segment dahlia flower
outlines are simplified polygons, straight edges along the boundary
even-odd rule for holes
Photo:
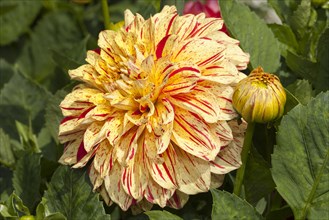
[[[176,208],[181,208],[186,202],[189,195],[207,191],[222,184],[223,175],[240,166],[240,152],[244,136],[245,124],[238,124],[236,120],[237,114],[233,108],[231,99],[234,87],[244,76],[239,70],[245,69],[250,57],[240,49],[237,41],[220,31],[224,21],[217,18],[205,18],[205,14],[178,16],[175,7],[165,6],[161,12],[146,20],[138,14],[134,16],[128,9],[125,13],[125,26],[118,31],[105,30],[100,33],[98,43],[101,52],[88,51],[85,65],[69,72],[70,77],[83,82],[67,95],[60,105],[64,118],[61,122],[59,132],[59,140],[66,145],[60,162],[77,168],[89,165],[89,175],[95,190],[99,191],[107,204],[116,203],[125,211],[133,204],[146,210],[156,203],[162,207],[167,205]]]

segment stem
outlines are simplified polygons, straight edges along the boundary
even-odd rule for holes
[[[105,29],[109,30],[111,25],[110,22],[110,17],[109,13],[108,0],[102,0],[102,10],[104,19],[104,23]]]
[[[235,182],[234,187],[233,193],[239,196],[240,196],[242,184],[243,183],[246,165],[246,164],[251,146],[252,140],[253,135],[254,131],[255,124],[252,122],[248,123],[248,124],[242,150],[241,155],[242,164],[240,168],[238,169]]]

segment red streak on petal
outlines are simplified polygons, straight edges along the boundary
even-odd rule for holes
[[[69,110],[81,110],[85,108],[80,108],[66,107],[61,107],[61,109],[67,110],[71,111]]]
[[[222,169],[226,168],[218,164],[213,161],[210,161],[210,163],[217,167],[221,169]]]
[[[159,43],[158,43],[156,51],[156,58],[158,59],[162,57],[162,53],[168,39],[171,35],[167,35],[163,38],[162,39]]]
[[[76,116],[68,116],[63,119],[61,119],[63,120],[59,123],[62,124],[70,120],[77,118]]]
[[[157,164],[155,164],[156,170],[157,168],[158,173],[163,180],[165,180],[165,178],[164,178],[162,173]]]
[[[175,192],[173,196],[174,201],[179,209],[180,206],[181,208],[181,204],[176,192]]]
[[[206,67],[206,69],[218,69],[216,68],[222,69],[224,67],[218,66],[208,66],[210,67]]]
[[[177,74],[183,71],[190,71],[194,72],[199,73],[199,70],[192,67],[183,67],[178,69],[177,69],[170,73],[169,76],[170,77],[172,77]]]
[[[97,106],[93,106],[91,107],[86,110],[80,115],[78,119],[80,119],[85,118],[85,117],[87,114],[89,112]]]
[[[179,14],[175,14],[171,19],[168,26],[166,33],[167,36],[169,32],[173,23],[173,22],[178,15]]]
[[[232,103],[232,100],[225,97],[220,96],[219,98],[223,99],[231,103]]]
[[[83,140],[82,140],[79,146],[77,154],[77,161],[80,161],[87,153],[84,147],[84,144]]]
[[[166,164],[164,163],[163,162],[163,166],[171,182],[175,185],[176,185],[174,181],[172,176],[171,175],[169,170]]]

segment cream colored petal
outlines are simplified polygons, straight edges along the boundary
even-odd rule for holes
[[[100,173],[96,170],[94,166],[94,162],[90,165],[89,172],[89,176],[90,180],[93,185],[93,191],[94,191],[100,187],[103,183],[103,179],[100,175]]]
[[[150,173],[155,182],[156,182],[162,187],[166,189],[176,189],[178,184],[177,183],[175,175],[176,175],[176,168],[177,160],[181,160],[177,157],[176,153],[171,145],[167,148],[167,150],[158,156],[162,159],[159,162],[155,161],[150,161]]]
[[[84,112],[87,109],[93,106],[93,105],[90,101],[90,97],[100,93],[100,91],[96,89],[89,88],[81,84],[77,86],[76,86],[71,93],[67,94],[63,101],[60,103],[60,107],[62,111],[63,116],[78,116]]]
[[[213,123],[217,121],[219,116],[218,114],[220,110],[217,99],[213,92],[211,87],[207,87],[196,85],[191,91],[190,93],[176,95],[168,98],[172,104],[188,111],[194,113],[204,120],[209,123]]]
[[[210,63],[214,63],[222,59],[224,55],[223,52],[225,50],[225,46],[217,42],[207,38],[193,38],[188,40],[181,42],[176,48],[171,57],[174,62],[178,62],[182,61],[196,64],[199,66],[207,65]]]
[[[59,129],[59,137],[67,135],[76,134],[81,131],[85,130],[88,125],[83,125],[81,124],[81,120],[77,117],[67,116],[61,121]],[[61,141],[61,138],[60,139]]]
[[[183,40],[184,40],[194,31],[192,30],[196,30],[198,26],[197,19],[194,15],[188,14],[186,15],[180,16],[176,18],[173,22],[172,27],[170,31],[170,33],[178,36],[180,41]]]
[[[234,91],[234,87],[223,85],[217,83],[209,82],[204,82],[199,85],[205,88],[209,88],[210,89],[212,94],[215,94],[216,98],[216,102],[219,106],[218,116],[217,120],[224,120],[228,121],[234,119],[238,117],[238,114],[233,107],[232,102],[232,98]]]
[[[189,198],[189,196],[188,195],[184,193],[179,191],[180,190],[176,190],[172,197],[168,200],[167,204],[168,206],[176,209],[180,209],[185,205]]]
[[[238,71],[234,64],[233,64],[226,59],[223,60],[217,63],[212,63],[202,68],[202,74],[201,79],[209,81],[228,85],[234,82],[238,76]]]
[[[124,110],[135,110],[139,108],[139,106],[137,102],[135,101],[133,97],[128,97],[124,96],[117,90],[116,90],[111,93],[105,96],[105,98],[109,100],[111,105],[112,106],[119,109]]]
[[[146,172],[147,168],[147,166],[145,156],[145,151],[147,150],[147,146],[144,146],[142,141],[139,141],[138,144],[137,148],[134,149],[135,152],[130,152],[135,154],[134,155],[127,163],[127,166],[124,167],[122,173],[121,180],[123,188],[126,192],[128,194],[138,201],[142,199],[144,195],[144,192],[148,182],[148,172]]]
[[[90,50],[88,52],[87,50],[87,55],[86,60],[90,65],[95,66],[97,64],[98,60],[100,57],[98,53],[94,51]]]
[[[114,154],[118,161],[122,166],[126,166],[128,162],[129,161],[133,159],[134,159],[137,149],[138,145],[138,140],[141,134],[143,133],[145,126],[141,126],[137,127],[135,126],[120,137],[120,139],[116,145],[114,145]]]
[[[231,128],[226,121],[219,121],[215,123],[210,125],[212,131],[216,133],[214,134],[219,137],[221,142],[221,148],[228,145],[233,139],[233,134]]]
[[[98,135],[103,125],[103,123],[101,122],[93,122],[86,130],[84,136],[84,147],[87,153],[88,152],[94,147],[100,143],[100,142],[106,138],[104,134],[104,136],[100,136]]]
[[[179,189],[181,191],[190,195],[193,195],[198,193],[205,192],[209,191],[211,183],[211,175],[210,170],[209,168],[206,172],[202,173],[200,177],[198,179],[191,183],[185,184],[180,184]]]
[[[94,169],[98,172],[98,175],[102,178],[103,178],[108,175],[109,172],[112,168],[114,163],[114,159],[112,154],[113,152],[113,148],[107,140],[105,140],[101,142],[99,147],[97,151],[96,152],[93,162]]]
[[[186,93],[190,92],[197,84],[198,79],[201,75],[199,68],[194,65],[187,65],[182,64],[182,65],[177,66],[177,68],[172,71],[168,76],[168,81],[167,81],[165,86],[162,91],[165,94],[172,96],[179,94]]]
[[[58,138],[60,143],[65,143],[70,142],[76,140],[79,136],[83,136],[83,135],[85,131],[83,130],[75,132],[74,132],[64,135],[59,135]]]
[[[127,8],[124,12],[125,28],[126,28],[132,23],[135,18],[135,17],[132,12],[128,9]]]
[[[147,188],[145,190],[144,196],[146,200],[150,202],[151,203],[157,204],[161,207],[163,208],[164,207],[168,204],[167,203],[174,193],[176,191],[173,189],[167,189],[163,188],[159,185],[151,178],[150,177]]]
[[[202,17],[205,16],[201,14],[200,16],[197,16],[197,20],[198,24],[197,28],[188,36],[191,37],[203,37],[207,36],[211,33],[217,31],[219,31],[222,27],[224,23],[222,19],[220,18],[206,18]]]
[[[77,135],[74,137],[76,138],[71,141],[66,143],[64,149],[63,153],[58,162],[62,164],[66,164],[68,165],[75,164],[77,161],[77,156],[78,150],[82,140],[83,136],[83,134],[81,133]]]
[[[207,190],[210,186],[210,169],[209,162],[196,157],[184,151],[178,147],[174,147],[178,159],[175,168],[176,178],[178,185],[178,189],[182,192],[188,194],[194,194],[198,192],[208,191]]]
[[[246,124],[244,121],[243,123],[239,125],[237,121],[238,120],[233,120],[229,122],[229,124],[233,132],[234,137],[230,144],[226,147],[220,151],[220,152],[217,156],[214,161],[211,162],[211,172],[218,174],[225,174],[240,167],[241,165],[241,158],[240,156],[242,149],[244,137],[244,133],[246,129]]]
[[[226,48],[225,51],[225,58],[229,59],[231,63],[232,63],[236,66],[238,70],[242,70],[246,69],[249,62],[250,55],[247,53],[243,52],[241,48],[237,45],[231,45],[231,46]]]
[[[107,191],[106,190],[104,182],[99,189],[99,192],[103,199],[106,204],[106,205],[111,206],[113,203],[110,198]]]
[[[96,153],[99,146],[98,144],[96,147],[87,153],[88,152],[83,152],[87,154],[81,154],[84,155],[79,161],[79,151],[78,154],[78,162],[73,166],[71,167],[75,168],[79,168],[84,167],[95,154]],[[83,141],[81,146],[80,144],[79,150],[81,150],[82,147],[84,150]]]
[[[122,186],[121,179],[122,170],[123,168],[116,162],[113,167],[108,176],[105,177],[104,182],[106,190],[111,200],[116,203],[120,206],[122,210],[126,211],[131,205],[133,200],[133,198],[126,193]]]
[[[225,175],[215,174],[212,173],[211,176],[211,183],[210,188],[212,189],[220,187],[223,184]]]
[[[102,84],[94,77],[98,75],[98,74],[93,66],[89,64],[85,64],[77,68],[78,69],[70,70],[68,71],[71,78],[77,80],[82,81],[93,87],[100,89],[102,89]]]
[[[176,114],[174,123],[173,134],[173,140],[177,146],[178,146],[183,150],[197,157],[210,161],[214,159],[218,153],[221,147],[221,142],[218,136],[215,135],[210,129],[207,123],[204,122],[201,117],[195,114],[185,110],[177,108],[175,111]]]

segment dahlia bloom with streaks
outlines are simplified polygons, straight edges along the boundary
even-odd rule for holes
[[[161,12],[146,20],[138,14],[134,16],[128,9],[125,13],[125,26],[117,32],[109,30],[102,31],[99,35],[100,54],[93,51],[88,51],[85,65],[69,72],[70,77],[83,82],[67,95],[60,105],[64,118],[60,124],[59,141],[66,144],[60,162],[78,168],[90,164],[89,175],[95,190],[99,191],[107,204],[116,203],[125,211],[132,205],[147,210],[155,203],[162,207],[167,205],[179,209],[186,203],[189,195],[207,191],[211,188],[219,187],[222,183],[224,174],[240,167],[240,153],[244,136],[245,124],[238,124],[231,100],[234,87],[244,76],[239,70],[245,69],[250,57],[239,48],[239,42],[220,31],[224,20],[217,18],[206,18],[204,14],[178,16],[175,7],[165,6]]]

